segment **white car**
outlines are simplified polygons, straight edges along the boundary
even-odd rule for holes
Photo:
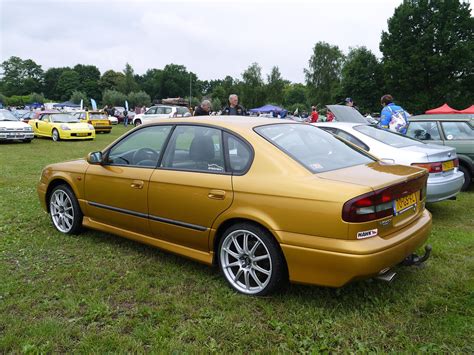
[[[189,109],[184,106],[157,105],[151,107],[145,112],[142,114],[137,114],[133,119],[132,123],[136,126],[144,123],[149,122],[154,119],[162,118],[183,117],[188,114],[190,115]]]
[[[436,202],[448,199],[453,199],[459,193],[464,181],[463,173],[458,170],[459,163],[457,157],[455,148],[426,144],[420,141],[389,131],[366,124],[347,122],[325,122],[312,124],[356,145],[383,160],[389,160],[396,164],[418,166],[426,169],[430,172],[427,184],[427,202]]]
[[[4,109],[0,109],[0,141],[19,140],[28,143],[34,138],[34,134],[32,128],[29,124],[25,123],[17,118],[9,111]]]
[[[107,117],[111,123],[113,125],[117,125],[118,123],[118,119],[117,117],[108,115]]]

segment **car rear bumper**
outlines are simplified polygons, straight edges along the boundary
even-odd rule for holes
[[[335,287],[339,287],[353,280],[371,277],[376,275],[383,270],[397,265],[424,243],[427,239],[431,230],[431,214],[425,209],[420,218],[405,228],[387,237],[375,237],[362,240],[334,240],[334,245],[338,246],[330,251],[326,246],[324,249],[316,244],[314,248],[304,247],[285,244],[280,244],[288,266],[290,281],[299,283],[314,284]],[[291,233],[276,232],[283,240],[291,240]],[[324,239],[327,246],[327,238],[315,237],[315,240]]]
[[[459,193],[462,186],[464,182],[464,177],[463,173],[457,170],[451,175],[443,177],[429,177],[427,184],[427,195],[426,202],[437,202],[448,199],[455,196]]]
[[[111,125],[105,126],[99,125],[101,126],[94,126],[96,132],[110,132],[112,130],[112,126]]]

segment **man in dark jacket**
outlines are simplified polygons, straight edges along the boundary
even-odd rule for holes
[[[194,112],[194,116],[206,116],[210,115],[211,105],[210,101],[208,100],[204,100],[200,103],[202,104],[196,108]]]
[[[222,115],[240,115],[244,116],[246,115],[246,111],[245,110],[242,106],[238,104],[238,96],[235,94],[233,94],[229,96],[229,105],[222,110]]]

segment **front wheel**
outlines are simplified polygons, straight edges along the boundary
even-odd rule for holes
[[[57,129],[53,129],[52,134],[52,140],[56,142],[60,140],[60,136],[58,131]]]
[[[461,188],[461,191],[467,191],[470,185],[472,180],[472,176],[469,170],[465,167],[461,165],[460,164],[459,169],[462,173],[463,171],[464,177],[464,182]]]
[[[140,119],[139,119],[135,120],[135,121],[134,125],[137,126],[141,125],[142,123]]]
[[[269,232],[259,226],[249,223],[240,223],[231,227],[225,231],[219,245],[219,266],[227,281],[236,291],[249,295],[263,296],[272,293],[285,284],[288,280],[288,276],[285,261],[280,248]]]
[[[60,232],[66,234],[77,234],[81,231],[83,215],[77,200],[73,192],[69,186],[65,185],[59,185],[52,190],[49,201],[50,216],[54,226]]]

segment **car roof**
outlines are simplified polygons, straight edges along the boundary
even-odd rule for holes
[[[423,114],[421,115],[411,116],[408,121],[415,120],[431,120],[429,121],[435,120],[439,121],[440,120],[466,120],[464,121],[474,120],[474,114]]]
[[[333,122],[322,122],[314,123],[312,124],[316,126],[327,127],[336,127],[334,128],[340,127],[351,128],[355,126],[365,125],[369,125],[367,123],[363,123],[347,122],[337,122],[331,121]]]

